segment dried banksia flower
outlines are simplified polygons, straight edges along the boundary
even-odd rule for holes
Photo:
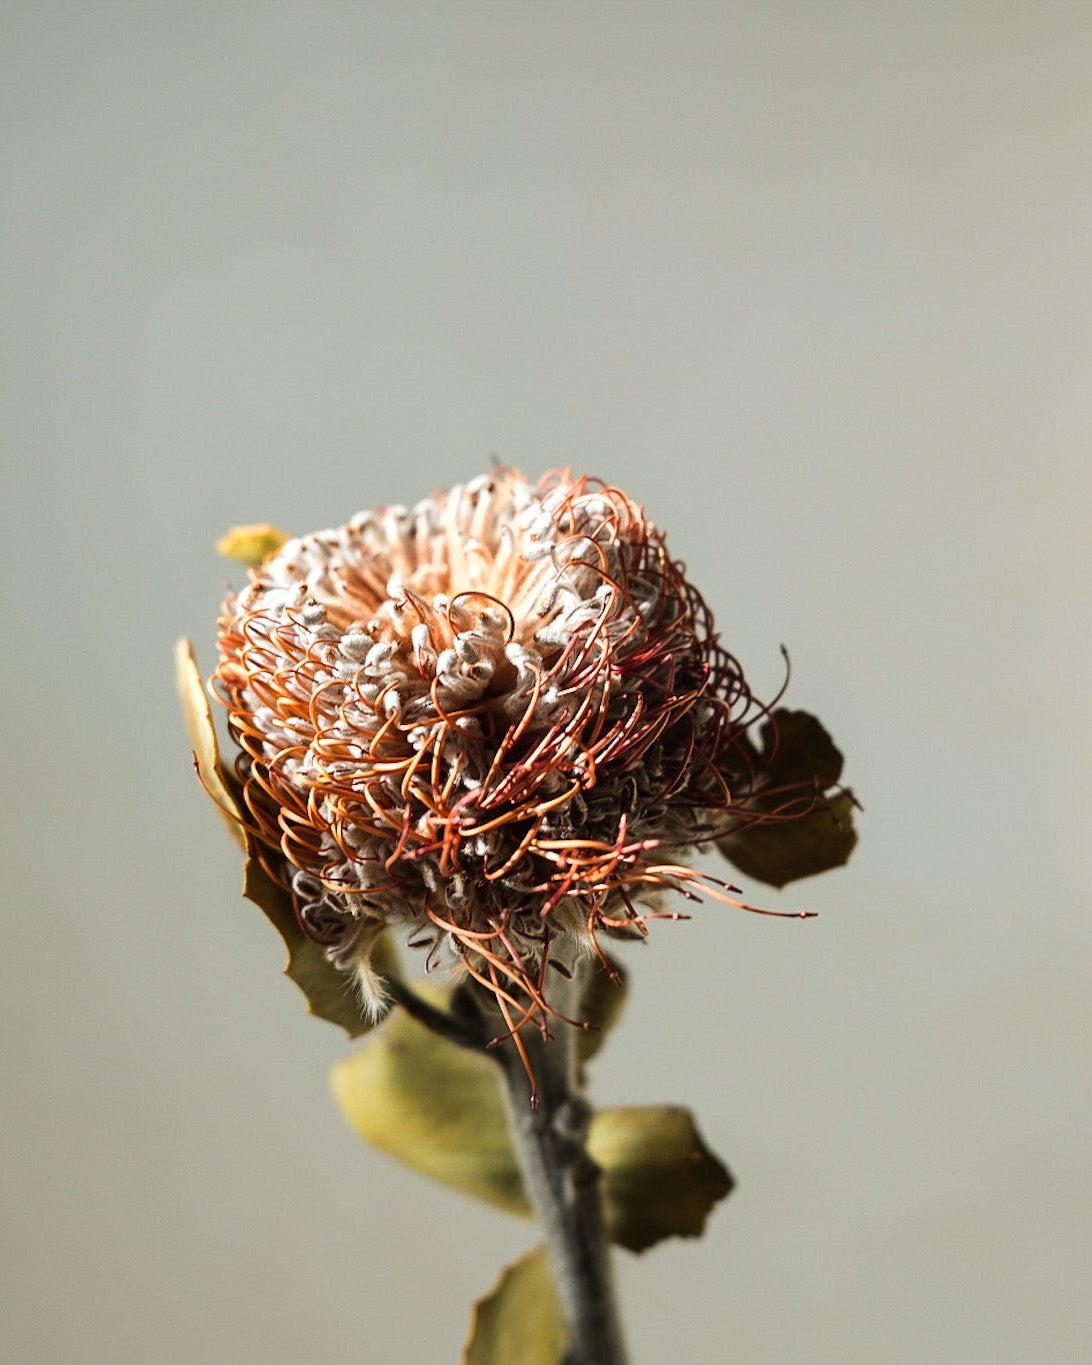
[[[788,800],[765,778],[768,754],[749,739],[748,726],[770,714],[754,703],[737,662],[719,645],[708,608],[639,506],[616,488],[556,472],[534,486],[513,470],[501,469],[416,504],[361,513],[343,527],[288,541],[250,573],[250,585],[224,605],[214,688],[227,709],[248,834],[267,872],[291,892],[300,926],[338,965],[358,975],[366,998],[378,1009],[383,991],[368,969],[372,943],[386,926],[406,926],[410,942],[462,967],[492,990],[514,1026],[549,1011],[546,964],[598,948],[602,932],[644,933],[664,890],[728,890],[682,863],[687,851],[761,823],[812,812],[827,782],[792,779]]]

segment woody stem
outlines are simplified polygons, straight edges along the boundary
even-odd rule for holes
[[[626,1357],[615,1299],[608,1244],[599,1193],[600,1170],[585,1149],[593,1109],[579,1091],[576,1046],[579,1030],[556,1020],[551,1025],[554,1036],[547,1039],[529,1026],[521,1032],[527,1066],[510,1036],[489,1051],[499,1066],[512,1139],[529,1198],[541,1222],[567,1336],[567,1350],[561,1365],[625,1365]],[[534,1092],[528,1074],[528,1065],[534,1077]],[[577,988],[578,965],[571,985]]]

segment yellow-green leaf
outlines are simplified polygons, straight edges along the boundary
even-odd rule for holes
[[[309,1013],[342,1027],[351,1038],[369,1032],[375,1021],[366,1017],[365,1008],[353,976],[335,966],[327,957],[323,949],[305,934],[298,923],[290,895],[266,873],[248,843],[248,855],[244,869],[244,896],[262,910],[284,940],[288,956],[284,972],[299,988],[307,999]],[[397,954],[388,934],[381,935],[377,925],[372,946],[370,965],[377,977],[395,977],[398,971]]]
[[[335,1097],[350,1126],[366,1141],[425,1175],[510,1213],[526,1216],[531,1212],[509,1136],[494,1064],[489,1058],[453,1044],[396,1009],[365,1048],[334,1067],[331,1080]],[[601,1191],[606,1222],[613,1241],[638,1252],[667,1236],[699,1236],[711,1207],[733,1188],[730,1174],[702,1143],[689,1111],[675,1107],[653,1106],[601,1110],[593,1117],[587,1149],[603,1172]],[[442,1004],[442,993],[429,993]]]
[[[222,555],[252,567],[258,566],[269,556],[281,548],[291,536],[269,523],[233,526],[217,543],[217,551]]]
[[[469,1338],[462,1359],[462,1365],[560,1365],[565,1347],[564,1327],[546,1252],[541,1246],[505,1268],[495,1289],[473,1305]]]
[[[197,667],[191,643],[183,638],[177,642],[175,649],[176,679],[192,747],[195,767],[201,784],[214,802],[221,817],[240,846],[245,846],[244,826],[232,779],[222,766],[211,712],[201,676]]]
[[[601,1110],[595,1115],[588,1140],[588,1152],[603,1172],[602,1195],[604,1214],[612,1242],[638,1253],[667,1237],[700,1237],[712,1206],[731,1192],[734,1182],[726,1167],[704,1146],[689,1109],[673,1106],[642,1106]]]
[[[332,1086],[337,1103],[353,1129],[369,1143],[424,1174],[511,1213],[528,1217],[530,1210],[510,1140],[494,1063],[485,1056],[457,1046],[427,1029],[398,1008],[376,1033],[369,1046],[333,1067]],[[428,992],[442,1007],[443,993]]]

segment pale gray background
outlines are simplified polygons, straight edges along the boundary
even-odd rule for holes
[[[3,4],[3,116],[4,838],[9,847],[3,949],[3,1355],[16,1363],[454,1362],[471,1301],[534,1233],[398,1169],[356,1143],[327,1099],[327,1067],[347,1050],[338,1032],[305,1016],[270,929],[238,896],[238,859],[193,779],[169,670],[173,637],[189,632],[211,668],[217,601],[237,573],[211,547],[231,522],[267,518],[302,532],[476,473],[496,455],[533,473],[566,462],[625,485],[668,531],[761,693],[780,682],[779,643],[793,651],[792,702],[818,710],[843,746],[866,812],[852,867],[763,903],[821,910],[811,923],[769,921],[710,905],[635,955],[636,998],[594,1077],[599,1100],[689,1102],[741,1181],[702,1243],[676,1243],[619,1266],[636,1362],[1076,1362],[1092,1358],[1088,1271],[1092,1248],[1088,567],[1092,241],[1092,7],[1086,4]]]

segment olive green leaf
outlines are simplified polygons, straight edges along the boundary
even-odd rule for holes
[[[735,1182],[726,1167],[704,1146],[689,1109],[662,1105],[605,1109],[595,1114],[588,1140],[588,1152],[603,1172],[602,1199],[610,1240],[634,1252],[641,1252],[667,1237],[700,1237],[713,1205],[729,1194]]]
[[[304,933],[298,922],[290,894],[269,876],[256,856],[253,843],[248,836],[243,895],[263,911],[283,939],[288,955],[284,973],[302,990],[311,1014],[342,1027],[351,1038],[369,1032],[376,1021],[370,1018],[359,994],[352,974],[339,969],[327,957],[322,947]],[[369,967],[376,976],[390,978],[398,976],[397,952],[389,936],[377,924],[370,944],[361,941],[361,953],[370,948]]]
[[[232,835],[241,846],[245,846],[245,833],[234,781],[222,766],[211,711],[191,643],[182,638],[175,645],[176,681],[182,704],[193,752],[194,763],[200,782],[215,804],[220,815]]]
[[[539,1247],[507,1267],[493,1290],[473,1304],[470,1333],[462,1359],[462,1365],[541,1365],[560,1365],[565,1346],[564,1326],[545,1248]]]
[[[852,814],[857,804],[851,792],[838,787],[844,759],[821,723],[807,712],[779,708],[762,727],[760,748],[747,739],[738,743],[739,774],[726,774],[731,789],[746,785],[745,772],[762,774],[761,785],[736,805],[743,818],[742,826],[718,841],[718,848],[744,875],[778,887],[845,864],[857,843]]]
[[[281,548],[291,537],[270,523],[233,526],[217,543],[217,551],[222,555],[252,567],[258,566],[269,556]]]
[[[531,1212],[510,1140],[494,1063],[489,1058],[447,1041],[397,1009],[375,1034],[369,1045],[333,1068],[332,1087],[337,1102],[351,1127],[370,1144],[430,1177],[510,1213],[527,1217]],[[688,1111],[667,1105],[602,1110],[593,1117],[588,1142],[589,1153],[601,1168],[604,1215],[613,1241],[638,1252],[668,1236],[699,1236],[711,1206],[732,1189],[731,1175],[702,1144]]]
[[[607,1033],[614,1027],[620,1017],[627,993],[627,974],[616,960],[608,956],[605,963],[596,962],[585,983],[576,1010],[577,1017],[589,1025],[578,1037],[577,1050],[580,1062],[586,1062],[598,1053],[605,1042]]]
[[[290,894],[269,876],[256,856],[256,847],[245,827],[235,778],[222,766],[211,711],[189,640],[179,640],[175,649],[176,677],[191,740],[198,777],[234,838],[245,849],[243,896],[260,907],[284,940],[288,955],[285,974],[297,984],[307,999],[310,1013],[343,1027],[351,1037],[361,1036],[372,1027],[353,978],[333,965],[320,947],[305,935],[298,922]],[[380,978],[398,975],[397,954],[390,939],[377,924],[370,941],[361,939],[361,958],[373,975]]]

